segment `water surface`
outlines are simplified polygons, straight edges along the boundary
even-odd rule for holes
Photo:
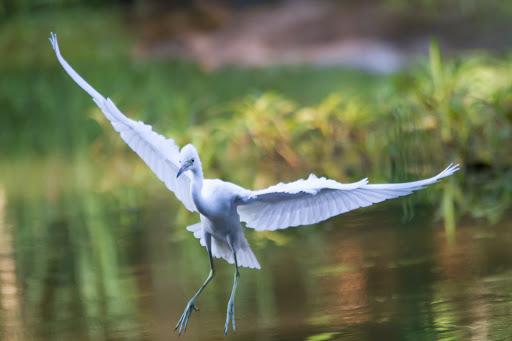
[[[247,228],[248,239],[262,266],[261,270],[242,269],[236,299],[236,334],[229,333],[228,339],[247,340],[502,340],[512,337],[510,318],[512,311],[512,225],[508,216],[493,226],[481,221],[461,218],[458,223],[454,240],[447,238],[442,223],[435,219],[435,209],[418,206],[412,219],[404,224],[402,210],[399,204],[381,203],[377,209],[361,209],[313,226],[292,228],[283,231],[256,233]],[[0,329],[3,340],[168,340],[178,338],[173,329],[188,301],[205,279],[209,271],[206,251],[185,228],[187,222],[194,223],[196,217],[187,214],[171,195],[164,191],[154,194],[128,191],[117,197],[103,192],[82,189],[54,196],[50,192],[41,198],[0,191]],[[197,301],[200,312],[193,312],[185,338],[189,340],[222,340],[226,309],[232,285],[234,267],[222,260],[216,260],[217,275]]]

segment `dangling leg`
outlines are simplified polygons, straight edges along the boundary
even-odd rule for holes
[[[235,265],[236,267],[236,271],[234,277],[234,282],[232,291],[230,299],[227,306],[227,314],[225,328],[225,337],[228,331],[230,319],[232,320],[233,332],[235,332],[235,326],[234,305],[234,299],[235,293],[240,275],[237,261],[236,252],[232,246],[233,252]],[[230,245],[231,247],[231,242]]]
[[[212,256],[211,245],[211,235],[205,232],[206,246],[208,253],[210,264],[211,269],[208,277],[204,283],[198,291],[194,296],[189,302],[184,312],[176,326],[174,332],[179,327],[179,335],[181,335],[182,330],[186,331],[187,325],[188,325],[188,321],[193,311],[199,311],[199,309],[195,306],[195,302],[197,298],[207,285],[214,276],[214,265]]]

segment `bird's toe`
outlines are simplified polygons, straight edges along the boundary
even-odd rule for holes
[[[195,305],[195,304],[194,300],[191,300],[188,304],[185,310],[173,331],[176,331],[179,327],[179,335],[181,335],[182,331],[185,332],[187,328],[189,320],[190,317],[193,311],[199,311],[199,310]]]

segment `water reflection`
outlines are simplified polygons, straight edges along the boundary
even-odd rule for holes
[[[19,293],[16,264],[14,258],[14,251],[12,233],[12,228],[8,227],[5,221],[6,211],[6,194],[4,189],[0,186],[0,308],[1,316],[0,329],[2,338],[9,341],[19,339],[22,334],[22,329]]]
[[[443,223],[431,220],[432,212],[417,213],[411,223],[403,224],[401,209],[393,204],[382,204],[380,208],[355,211],[314,227],[302,227],[265,234],[248,233],[262,267],[261,271],[243,269],[236,301],[237,334],[229,337],[241,340],[367,340],[400,339],[406,340],[457,339],[465,340],[506,339],[512,336],[509,318],[512,307],[511,279],[512,269],[512,226],[507,218],[495,226],[484,226],[477,220],[462,221],[455,231],[455,243],[448,242]],[[179,209],[172,196],[163,191],[152,195],[116,196],[108,193],[82,189],[40,198],[12,195],[0,189],[0,307],[2,339],[144,340],[173,339],[172,329],[189,297],[196,291],[209,272],[206,251],[175,217]],[[222,339],[226,306],[231,286],[233,267],[225,262],[217,261],[218,274],[198,303],[202,311],[193,315],[185,337],[189,340]]]
[[[104,218],[108,212],[91,191],[79,194],[65,195],[54,201],[50,200],[12,201],[8,203],[11,216],[18,218],[13,222],[16,248],[15,260],[18,265],[19,285],[22,292],[22,304],[24,332],[38,339],[53,339],[57,336],[67,339],[75,339],[77,335],[86,339],[107,339],[119,334],[129,337],[136,336],[140,332],[135,327],[138,314],[133,297],[134,291],[134,278],[122,276],[123,266],[118,258],[119,249],[116,243],[115,231],[110,226],[111,219]]]

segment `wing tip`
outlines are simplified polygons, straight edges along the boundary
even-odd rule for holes
[[[455,166],[452,162],[447,168],[440,173],[437,177],[439,179],[449,176],[460,170],[460,168],[459,164],[455,164]]]
[[[58,49],[57,35],[55,33],[51,32],[51,38],[50,36],[49,40],[52,45],[53,50],[57,53]]]

